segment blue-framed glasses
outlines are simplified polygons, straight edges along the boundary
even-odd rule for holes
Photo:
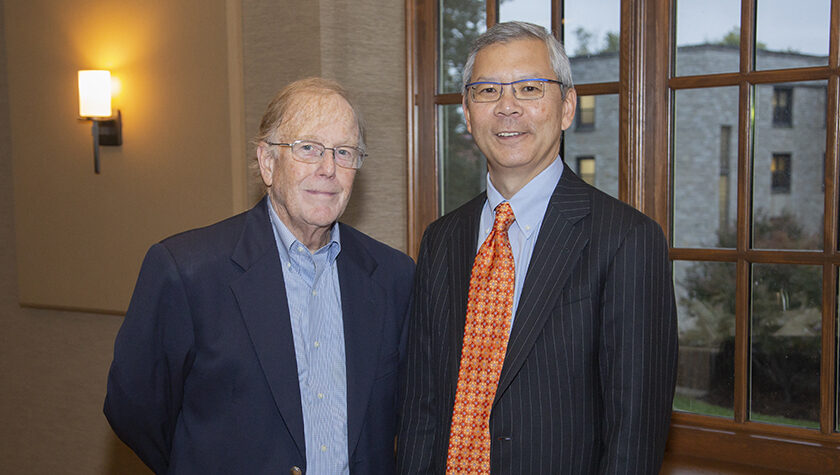
[[[481,81],[470,83],[465,86],[468,91],[473,102],[494,102],[500,99],[504,90],[503,86],[511,86],[514,97],[520,100],[535,100],[543,98],[547,84],[554,83],[562,86],[562,82],[553,79],[537,78],[530,78],[504,83],[499,82]]]

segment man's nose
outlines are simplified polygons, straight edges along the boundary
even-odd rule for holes
[[[515,97],[514,90],[514,85],[506,85],[502,87],[502,92],[496,106],[496,111],[498,114],[507,115],[517,114],[521,113],[521,105],[520,100]]]
[[[335,148],[325,148],[323,156],[321,158],[320,162],[318,162],[318,170],[319,174],[327,176],[333,176],[335,172],[337,166],[335,162]]]

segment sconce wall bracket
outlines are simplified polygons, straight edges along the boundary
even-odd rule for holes
[[[121,113],[118,109],[116,116],[101,118],[86,117],[82,119],[92,121],[92,130],[94,157],[94,169],[96,174],[100,174],[100,161],[99,146],[118,146],[122,145],[122,132]]]
[[[118,109],[116,116],[114,117],[102,119],[95,119],[99,124],[99,144],[103,146],[118,146],[122,145],[121,113]]]

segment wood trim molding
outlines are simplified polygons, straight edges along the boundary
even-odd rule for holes
[[[819,437],[819,432],[785,428],[781,430],[770,430],[779,427],[755,423],[737,424],[731,421],[727,424],[710,422],[704,424],[698,423],[696,419],[712,419],[675,413],[672,421],[666,453],[688,455],[705,459],[748,465],[765,469],[782,470],[798,473],[840,473],[840,439],[833,437]],[[806,432],[813,433],[816,437],[810,437]]]
[[[416,80],[415,38],[416,34],[417,16],[415,9],[415,0],[405,0],[405,46],[406,68],[406,148],[407,166],[406,170],[407,196],[406,204],[407,208],[406,219],[406,250],[409,255],[416,260],[419,243],[415,242],[418,236],[417,223],[415,217],[416,202],[418,198],[416,186],[418,159],[417,152],[417,139],[418,133],[416,117],[417,98],[418,90]]]
[[[435,145],[435,126],[436,122],[434,96],[436,51],[434,45],[435,25],[434,20],[437,16],[437,2],[418,0],[406,0],[407,14],[407,47],[412,46],[407,58],[413,72],[408,79],[409,92],[408,94],[409,136],[408,174],[408,198],[407,253],[416,259],[423,231],[437,216],[437,169]]]

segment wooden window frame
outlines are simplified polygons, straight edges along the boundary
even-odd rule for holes
[[[669,457],[682,456],[805,473],[840,472],[840,434],[835,430],[837,417],[837,290],[840,255],[838,251],[838,152],[840,129],[840,0],[831,0],[830,44],[828,66],[766,71],[753,68],[755,17],[755,2],[741,1],[740,63],[738,72],[692,76],[674,76],[673,12],[676,0],[621,0],[619,82],[576,85],[578,95],[619,94],[619,198],[655,219],[670,237],[671,219],[673,95],[676,90],[728,86],[739,87],[739,122],[735,131],[737,160],[737,247],[733,249],[703,249],[671,248],[671,260],[732,262],[736,265],[739,290],[736,305],[734,418],[720,418],[680,412],[674,412],[668,446]],[[749,230],[752,192],[752,171],[748,158],[752,152],[750,110],[753,86],[821,79],[827,81],[827,100],[824,225],[824,242],[822,251],[772,251],[751,249]],[[773,263],[819,265],[823,267],[822,333],[820,387],[820,430],[804,429],[749,421],[749,328],[747,318],[750,302],[750,267],[756,263]],[[409,253],[416,256],[424,228],[438,217],[436,106],[460,103],[460,94],[436,94],[436,33],[438,0],[406,0],[406,18],[408,158],[408,211],[407,240]],[[562,35],[562,0],[552,0],[552,33]],[[487,25],[497,22],[497,2],[487,0]]]

